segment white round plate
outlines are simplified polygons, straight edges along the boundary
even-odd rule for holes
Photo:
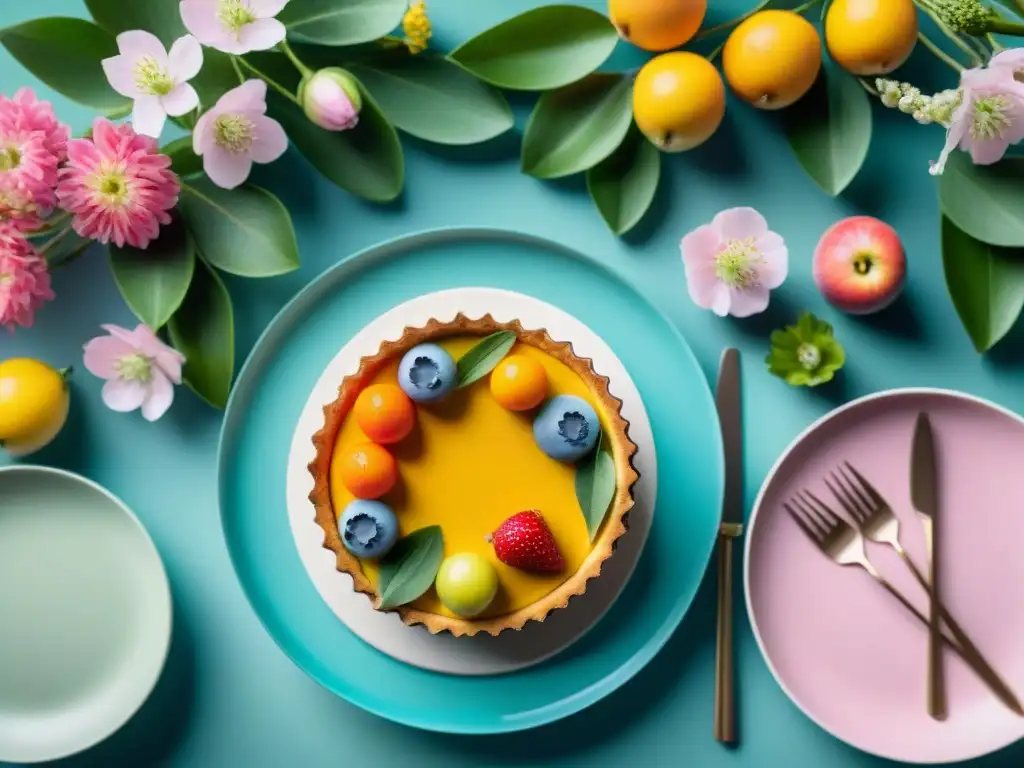
[[[100,486],[78,475],[46,467],[8,466],[0,469],[0,762],[33,763],[58,759],[88,749],[120,728],[148,698],[163,669],[171,637],[172,605],[166,574],[158,552],[140,522],[124,504]]]
[[[351,339],[334,358],[319,379],[302,412],[293,435],[287,470],[287,506],[291,529],[301,559],[321,598],[351,631],[378,650],[402,662],[436,672],[459,675],[483,675],[513,672],[546,660],[583,636],[607,611],[625,586],[640,556],[653,519],[657,488],[657,467],[651,426],[639,393],[627,371],[609,347],[583,323],[558,308],[527,295],[498,289],[469,287],[441,291],[414,298],[379,316]],[[634,463],[641,477],[634,487],[635,506],[629,513],[629,533],[620,539],[615,554],[605,565],[600,578],[591,583],[585,595],[573,599],[567,608],[552,613],[543,623],[531,622],[519,632],[456,638],[448,633],[431,634],[421,627],[406,627],[397,614],[375,611],[366,596],[353,590],[351,577],[337,571],[334,554],[323,548],[323,532],[315,522],[309,495],[314,484],[307,468],[315,453],[311,438],[323,425],[323,407],[334,400],[342,378],[357,372],[361,357],[376,354],[382,341],[399,338],[406,326],[423,326],[431,317],[446,322],[460,312],[474,318],[489,313],[498,321],[520,320],[526,328],[547,329],[554,339],[571,341],[575,354],[593,360],[595,370],[611,379],[611,392],[622,401],[622,413],[629,423],[629,437],[639,446]]]

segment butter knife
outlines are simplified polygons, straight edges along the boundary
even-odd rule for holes
[[[718,538],[717,584],[718,588],[714,736],[719,742],[730,744],[736,741],[736,726],[733,633],[733,552],[735,540],[743,534],[742,457],[742,421],[739,356],[738,350],[731,348],[724,351],[721,358],[716,391],[716,406],[722,432],[724,452],[725,484],[721,522]]]
[[[946,688],[942,655],[941,608],[938,572],[938,549],[936,545],[941,528],[937,520],[938,504],[936,460],[933,433],[928,415],[922,411],[917,418],[912,445],[911,464],[911,501],[922,523],[925,538],[927,562],[926,567],[930,589],[929,622],[929,637],[927,657],[927,706],[929,714],[936,720],[944,720],[947,716]]]

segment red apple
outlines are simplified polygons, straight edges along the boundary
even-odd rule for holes
[[[850,314],[867,314],[879,311],[893,302],[902,290],[906,275],[906,262],[904,249],[899,237],[892,227],[875,218],[867,216],[854,216],[839,221],[827,230],[819,241],[813,257],[813,275],[816,286],[829,303]]]

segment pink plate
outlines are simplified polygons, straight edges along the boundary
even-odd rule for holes
[[[979,757],[1024,737],[1024,719],[1008,710],[952,651],[944,654],[950,710],[947,722],[935,722],[925,709],[926,629],[861,569],[835,566],[806,538],[780,505],[798,489],[807,488],[831,505],[834,500],[822,481],[826,473],[844,460],[851,462],[887,499],[901,519],[901,538],[913,557],[923,564],[923,535],[910,505],[909,472],[911,440],[918,412],[929,412],[934,430],[939,469],[941,580],[944,602],[980,650],[1020,698],[1024,696],[1024,420],[1009,411],[971,396],[940,390],[896,390],[859,399],[830,413],[799,436],[781,457],[762,485],[748,529],[745,576],[748,612],[759,646],[775,678],[802,712],[836,737],[868,753],[912,763],[943,763]],[[868,555],[877,567],[924,612],[926,596],[892,550],[869,543]]]

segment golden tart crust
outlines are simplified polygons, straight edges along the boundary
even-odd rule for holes
[[[459,313],[450,323],[433,319],[421,328],[406,328],[399,340],[382,342],[377,354],[362,358],[358,371],[342,380],[336,399],[324,407],[324,425],[312,438],[317,454],[308,467],[315,481],[309,497],[315,508],[316,522],[324,532],[324,547],[335,553],[337,570],[352,577],[355,590],[365,594],[377,605],[378,597],[373,584],[364,573],[359,560],[344,547],[337,525],[337,514],[331,499],[330,468],[338,431],[359,394],[383,366],[419,344],[452,336],[473,335],[483,336],[501,330],[515,331],[519,342],[532,346],[562,362],[581,378],[598,402],[605,422],[605,444],[611,451],[616,469],[616,493],[591,549],[578,569],[550,593],[533,603],[505,615],[471,619],[444,616],[405,605],[392,609],[409,626],[421,624],[432,633],[447,631],[457,636],[486,632],[494,636],[507,629],[520,630],[528,621],[543,621],[551,611],[566,607],[572,596],[585,594],[587,581],[600,575],[603,562],[612,555],[616,541],[627,531],[626,518],[634,504],[633,488],[639,476],[632,462],[638,447],[628,436],[629,423],[621,416],[621,401],[609,393],[608,378],[595,373],[590,360],[576,357],[570,343],[554,341],[546,330],[526,330],[518,321],[498,322],[489,314],[475,320]]]

